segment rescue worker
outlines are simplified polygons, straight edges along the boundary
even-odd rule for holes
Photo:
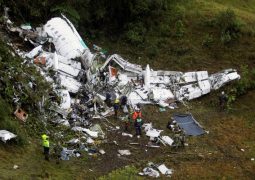
[[[40,137],[42,137],[42,143],[44,151],[45,159],[45,160],[49,161],[49,150],[50,146],[49,141],[49,136],[45,134],[44,134]]]
[[[184,147],[185,145],[186,137],[184,132],[182,130],[181,132],[180,138],[181,146]]]
[[[129,113],[125,113],[124,120],[124,130],[127,132],[131,131],[129,129],[129,127],[132,122],[131,117],[130,119]]]
[[[175,148],[176,148],[180,147],[182,143],[181,142],[181,130],[180,130],[176,132],[175,132],[174,137],[173,141],[174,140],[173,144]]]
[[[174,132],[179,130],[179,128],[176,121],[174,120],[172,121],[170,121],[167,126],[167,128],[168,128],[172,131]]]
[[[119,107],[120,105],[119,104],[119,100],[117,97],[114,102],[114,107],[113,105],[114,109],[115,115],[116,120],[118,117],[118,113]]]
[[[128,109],[127,100],[127,95],[126,97],[125,95],[121,97],[120,101],[120,105],[123,110],[124,113],[128,113]]]
[[[135,109],[135,113],[134,111],[132,118],[134,120],[134,124],[136,131],[137,138],[140,138],[141,134],[141,131],[143,123],[142,118],[142,114],[140,108],[136,107]]]
[[[62,149],[63,149],[59,141],[55,146],[54,149],[54,155],[56,159],[56,164],[59,164],[60,162]]]
[[[224,91],[222,91],[220,97],[219,95],[219,100],[220,110],[224,110],[226,106],[228,99],[228,98]]]
[[[138,106],[137,108],[136,106],[135,111],[132,116],[132,118],[134,121],[138,118],[142,118],[142,115],[141,110]]]
[[[112,105],[111,98],[111,94],[107,92],[106,95],[106,97],[105,102],[108,107],[111,107]]]

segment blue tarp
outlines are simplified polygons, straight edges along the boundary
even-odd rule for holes
[[[174,119],[177,123],[181,129],[183,129],[185,134],[188,135],[196,136],[204,134],[205,132],[204,130],[200,125],[193,117],[191,114],[175,114],[173,117]]]

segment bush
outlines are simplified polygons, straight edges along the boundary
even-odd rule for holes
[[[143,43],[144,42],[144,38],[147,30],[146,29],[142,23],[136,23],[134,24],[129,24],[128,29],[128,30],[125,35],[126,38],[128,42],[134,45],[139,45]]]
[[[222,32],[221,37],[221,41],[223,44],[227,44],[231,42],[232,38],[230,34],[230,32]]]
[[[172,16],[170,18],[174,21],[183,20],[185,17],[185,8],[179,5],[175,5],[171,10],[171,12]]]
[[[183,37],[184,35],[185,30],[182,20],[178,20],[175,24],[175,36],[179,38]]]
[[[241,24],[236,15],[234,11],[230,9],[225,10],[227,11],[223,11],[218,14],[215,20],[215,25],[220,28],[219,29],[221,34],[221,41],[225,44],[230,42],[239,38],[241,34]]]
[[[113,171],[107,175],[105,176],[100,177],[99,180],[108,180],[115,179],[115,180],[119,179],[124,180],[133,180],[137,179],[136,180],[142,179],[141,177],[137,176],[138,170],[133,166],[126,166],[126,167]]]
[[[231,90],[231,94],[233,94],[237,97],[245,94],[250,90],[251,90],[255,89],[255,68],[251,69],[248,68],[248,65],[243,65],[241,68],[241,79],[235,83],[233,88]]]
[[[159,53],[158,47],[155,45],[151,45],[148,49],[148,53],[147,54],[150,59],[152,59],[156,57]]]
[[[203,46],[208,47],[209,47],[213,44],[214,40],[212,35],[208,34],[207,33],[202,43]]]

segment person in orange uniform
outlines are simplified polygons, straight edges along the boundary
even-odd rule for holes
[[[141,130],[143,122],[142,119],[142,114],[140,108],[136,107],[138,108],[135,108],[135,112],[133,113],[132,118],[134,120],[134,124],[136,131],[137,138],[140,138],[141,134]]]

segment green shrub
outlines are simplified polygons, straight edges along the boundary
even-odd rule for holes
[[[231,42],[232,38],[230,34],[230,32],[222,32],[221,37],[221,42],[224,44],[229,44]]]
[[[205,47],[209,47],[213,44],[214,40],[212,35],[208,34],[207,33],[202,43],[203,46]]]
[[[220,12],[216,17],[215,21],[215,25],[219,28],[221,35],[221,42],[225,44],[238,39],[240,37],[241,33],[241,26],[242,26],[236,15],[234,11],[230,9],[227,9],[227,10]]]
[[[158,47],[156,45],[153,45],[149,46],[149,47],[147,51],[147,54],[150,59],[152,59],[156,57],[159,53]]]
[[[159,33],[160,31],[161,36],[169,37],[171,33],[171,30],[169,25],[165,23],[163,24],[161,24],[159,28]]]
[[[138,176],[137,177],[138,170],[133,166],[126,166],[126,167],[119,169],[116,170],[111,172],[111,173],[105,176],[99,178],[99,180],[120,180],[118,179],[125,180],[136,180],[143,179]]]
[[[125,36],[128,42],[134,45],[138,45],[143,43],[144,42],[144,38],[146,33],[146,29],[142,23],[136,23],[134,24],[129,24],[128,29],[128,30],[125,35]]]
[[[232,88],[230,92],[237,97],[245,94],[250,90],[251,90],[255,89],[255,68],[251,69],[249,69],[247,65],[243,65],[241,68],[241,73],[240,71],[241,76],[241,79],[235,83],[233,88]]]
[[[183,37],[184,35],[185,30],[182,20],[178,20],[175,24],[175,36],[179,38]]]
[[[59,5],[55,7],[51,8],[51,12],[57,14],[63,13],[69,17],[73,24],[74,23],[76,25],[77,25],[80,19],[80,15],[79,15],[78,11],[69,5],[65,4],[60,4],[62,5]]]
[[[175,20],[175,22],[179,20],[183,20],[185,17],[185,8],[182,6],[178,5],[174,5],[172,9],[171,10],[171,17],[170,17],[174,22]]]

